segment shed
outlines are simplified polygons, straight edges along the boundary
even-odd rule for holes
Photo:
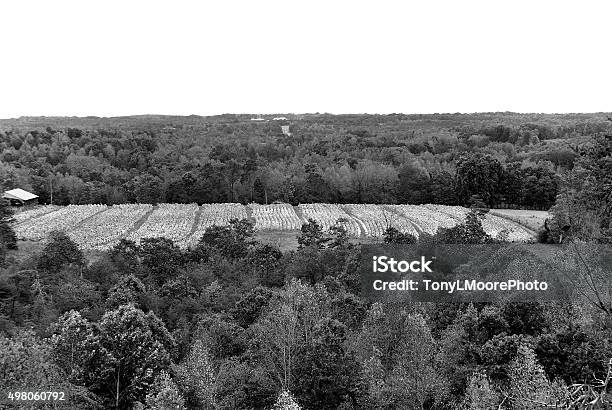
[[[3,198],[9,201],[12,206],[17,206],[34,205],[38,203],[38,196],[34,194],[19,188],[18,188],[7,191],[5,191],[2,197]]]

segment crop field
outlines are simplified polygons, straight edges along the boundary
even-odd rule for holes
[[[504,209],[495,209],[490,211],[490,214],[516,222],[525,226],[534,231],[536,231],[542,228],[546,219],[551,217],[550,213],[546,211],[528,210]]]
[[[110,206],[98,205],[42,206],[20,212],[15,215],[14,227],[19,239],[27,241],[42,241],[53,230],[63,230],[84,249],[103,250],[111,247],[124,237],[136,242],[149,237],[167,237],[183,248],[195,245],[208,227],[215,225],[227,225],[232,218],[251,220],[257,230],[267,235],[296,233],[308,219],[314,219],[326,230],[338,223],[343,225],[352,238],[367,240],[380,238],[387,227],[392,226],[403,232],[418,236],[422,233],[434,234],[440,227],[451,227],[463,221],[469,209],[457,206],[423,205],[324,204],[320,203],[292,206],[288,204],[260,205],[256,204],[218,203],[199,206],[195,204],[130,204]],[[483,227],[491,236],[515,242],[533,241],[536,230],[542,226],[547,213],[538,211],[514,210],[492,210],[482,221]]]

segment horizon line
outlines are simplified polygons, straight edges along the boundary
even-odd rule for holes
[[[463,112],[456,112],[390,112],[386,113],[366,112],[344,112],[340,113],[328,112],[303,112],[299,113],[291,112],[273,112],[259,113],[237,112],[229,112],[214,114],[156,114],[152,113],[140,114],[108,115],[23,115],[16,117],[12,117],[0,118],[0,121],[17,120],[27,118],[71,118],[82,119],[95,118],[106,119],[132,117],[217,117],[226,115],[243,116],[271,116],[276,115],[311,116],[318,115],[339,116],[354,115],[373,116],[377,115],[381,116],[404,115],[408,116],[417,115],[429,116],[442,115],[467,115],[490,114],[508,114],[531,115],[551,115],[555,116],[564,115],[581,115],[612,114],[612,111],[567,112],[531,112],[509,111],[485,111]]]

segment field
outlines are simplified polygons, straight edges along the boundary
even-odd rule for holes
[[[200,205],[194,204],[131,204],[110,206],[98,205],[43,206],[18,212],[15,216],[14,228],[21,241],[43,241],[52,230],[63,230],[85,250],[102,250],[110,248],[123,237],[138,242],[143,238],[162,236],[171,239],[183,248],[195,245],[207,228],[213,225],[226,225],[231,218],[249,218],[254,224],[259,236],[266,238],[268,242],[281,244],[290,237],[294,238],[301,225],[309,219],[315,219],[325,230],[337,223],[344,225],[352,239],[365,242],[380,238],[388,225],[418,237],[422,233],[434,234],[439,227],[451,227],[461,222],[466,216],[468,209],[456,206],[430,205],[316,204],[301,204],[295,207],[287,204],[260,205],[254,204],[221,203]],[[512,210],[492,210],[482,221],[485,231],[494,237],[516,242],[533,241],[536,232],[543,224],[548,214],[540,211]]]
[[[491,214],[497,216],[516,222],[525,226],[534,231],[541,229],[544,225],[544,221],[551,216],[547,211],[524,210],[506,209],[496,209],[490,211]]]

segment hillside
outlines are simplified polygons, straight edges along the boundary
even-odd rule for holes
[[[256,230],[269,238],[297,231],[310,219],[316,220],[325,231],[338,222],[344,226],[351,238],[367,240],[381,238],[388,225],[418,237],[422,234],[435,234],[439,227],[451,227],[463,221],[469,209],[457,206],[427,205],[324,204],[319,203],[294,206],[287,204],[260,205],[256,204],[219,203],[199,206],[195,204],[128,204],[111,206],[97,205],[43,206],[17,213],[14,228],[20,240],[29,241],[42,241],[54,230],[63,230],[84,249],[103,250],[110,248],[122,238],[130,239],[138,243],[140,239],[150,237],[164,237],[170,239],[182,248],[193,247],[208,227],[215,225],[226,225],[230,219],[250,219],[254,224]],[[494,238],[505,234],[508,241],[518,242],[534,240],[534,228],[543,223],[546,213],[534,213],[523,222],[531,211],[497,210],[488,214],[482,221],[485,231]]]

